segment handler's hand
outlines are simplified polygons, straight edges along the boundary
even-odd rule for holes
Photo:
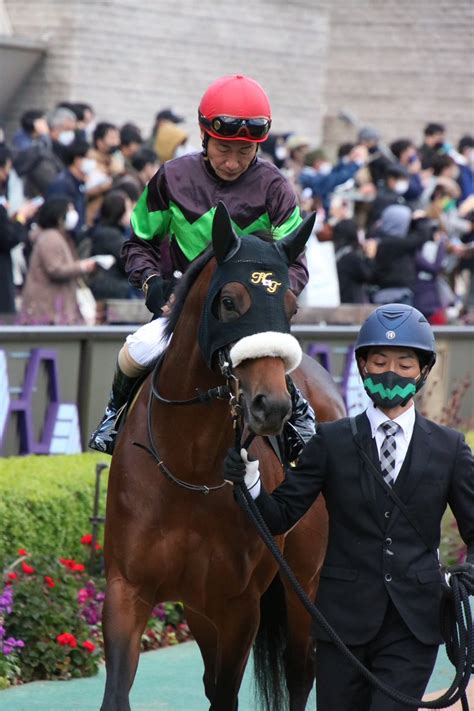
[[[465,575],[470,578],[474,581],[474,564],[467,562],[459,564],[454,565],[446,567],[446,572],[452,575]]]
[[[223,474],[224,479],[230,483],[235,484],[239,484],[244,483],[251,494],[252,498],[256,498],[260,492],[260,481],[259,464],[258,460],[249,460],[247,450],[241,448],[240,454],[234,449],[229,449],[224,461]]]

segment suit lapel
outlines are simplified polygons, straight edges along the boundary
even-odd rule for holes
[[[370,511],[378,527],[383,531],[383,527],[377,505],[375,485],[376,487],[376,481],[368,463],[367,463],[362,455],[360,450],[366,453],[372,460],[372,449],[373,445],[372,440],[370,423],[364,412],[356,417],[357,434],[354,438],[360,463],[359,472],[360,470],[360,483],[363,495],[369,505]]]
[[[404,503],[407,503],[414,492],[420,480],[427,470],[431,455],[431,429],[427,420],[422,416],[417,413],[411,443],[411,459],[409,469],[400,488],[397,492]],[[399,508],[395,505],[389,526],[390,529],[400,514]]]

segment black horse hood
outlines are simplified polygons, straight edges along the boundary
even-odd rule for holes
[[[228,213],[221,203],[216,210],[213,228],[213,246],[218,265],[211,279],[199,327],[199,345],[206,361],[210,368],[214,355],[219,349],[232,344],[247,336],[265,332],[290,333],[290,325],[284,306],[285,293],[290,286],[288,267],[302,250],[311,230],[314,219],[306,220],[292,236],[276,242],[266,241],[255,236],[237,237],[233,231]],[[224,286],[231,282],[240,282],[247,290],[252,300],[249,309],[236,320],[224,323],[218,319],[217,308],[217,297]]]

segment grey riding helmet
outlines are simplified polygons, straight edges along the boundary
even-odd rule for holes
[[[375,346],[407,347],[416,351],[420,359],[420,367],[429,366],[426,375],[436,362],[436,344],[432,329],[425,316],[415,308],[409,305],[393,303],[378,307],[364,322],[359,332],[355,347],[355,354],[358,362],[360,356],[366,356],[368,349]],[[423,384],[424,380],[417,389]]]

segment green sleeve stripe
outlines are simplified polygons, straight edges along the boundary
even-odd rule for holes
[[[277,240],[281,239],[289,234],[295,230],[301,223],[303,221],[301,215],[300,210],[298,206],[296,206],[293,211],[287,219],[283,223],[276,227],[273,227],[272,233],[274,238]]]
[[[150,211],[147,204],[148,192],[148,186],[147,186],[136,204],[131,216],[131,224],[134,234],[138,237],[145,240],[151,240],[157,236],[161,239],[165,237],[169,230],[169,226],[171,217],[169,210],[164,210]]]

